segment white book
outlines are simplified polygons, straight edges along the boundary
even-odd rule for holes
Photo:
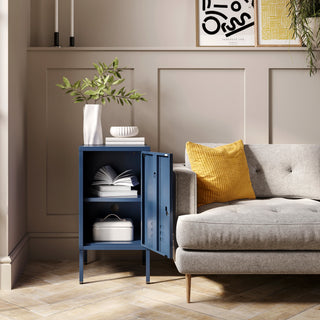
[[[145,137],[105,137],[105,142],[134,142],[132,141],[139,142],[145,142]]]
[[[94,188],[99,191],[126,191],[131,190],[131,186],[121,185],[107,185],[103,184],[101,185],[95,185]]]
[[[101,191],[94,189],[93,190],[93,194],[99,197],[132,197],[134,198],[138,196],[138,191],[136,190],[130,190],[124,191],[126,190],[120,191],[122,190],[116,191]]]
[[[105,145],[119,145],[117,146],[126,145],[145,145],[145,143],[143,142],[105,142]]]
[[[132,170],[127,170],[118,175],[115,171],[110,165],[107,165],[102,167],[95,173],[94,180],[92,183],[93,186],[102,185],[121,185],[133,187],[139,184],[139,182],[136,176],[134,175]]]

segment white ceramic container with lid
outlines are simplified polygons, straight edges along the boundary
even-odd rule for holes
[[[93,225],[93,240],[96,241],[133,241],[133,222],[129,219],[120,219],[116,214],[109,214],[103,221],[95,222]],[[117,218],[115,219],[110,217],[112,216]]]

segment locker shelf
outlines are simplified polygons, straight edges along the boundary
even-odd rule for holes
[[[94,242],[86,243],[83,248],[85,250],[145,250],[145,249],[141,244],[141,240],[135,240],[131,241],[114,241]]]
[[[131,197],[133,198],[127,197],[88,197],[84,198],[84,202],[141,202],[141,196],[137,196],[139,197]]]

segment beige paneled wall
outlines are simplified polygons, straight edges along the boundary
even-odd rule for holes
[[[28,228],[30,234],[31,256],[35,258],[77,257],[78,209],[78,153],[77,149],[82,140],[82,106],[72,104],[70,98],[54,85],[60,81],[63,74],[75,80],[85,74],[92,72],[92,63],[98,61],[111,62],[115,55],[119,57],[121,65],[129,68],[126,72],[127,85],[147,94],[148,103],[136,104],[133,110],[115,105],[106,106],[103,111],[104,136],[112,125],[137,125],[153,151],[174,152],[174,162],[182,161],[184,156],[184,143],[188,140],[195,141],[230,142],[241,138],[248,143],[314,143],[320,141],[320,133],[317,129],[318,123],[317,89],[319,85],[319,75],[310,78],[305,67],[305,51],[300,48],[243,48],[169,49],[163,50],[148,48],[108,48],[104,49],[76,48],[72,49],[30,48],[28,54],[29,61],[28,102]]]
[[[194,46],[196,37],[195,18],[195,0],[89,0],[75,0],[75,40],[77,46],[95,47],[118,46],[149,46],[153,47],[184,46]],[[54,0],[31,0],[31,46],[53,46],[54,21]],[[70,22],[70,0],[59,0],[59,22],[60,42],[62,46],[69,46]]]
[[[320,74],[311,77],[302,69],[270,69],[271,87],[270,116],[270,141],[273,143],[320,143],[320,136],[319,125],[317,125],[316,119],[320,119],[320,109],[319,94]]]
[[[8,154],[9,150],[8,143],[8,128],[9,124],[8,113],[8,104],[9,100],[8,87],[8,76],[9,72],[8,63],[8,49],[9,45],[8,40],[8,16],[9,12],[8,0],[0,0],[0,37],[1,41],[0,54],[0,67],[2,72],[0,74],[0,84],[2,88],[3,94],[0,95],[0,146],[1,150],[0,157],[0,289],[8,286],[7,284],[9,281],[3,276],[4,270],[4,263],[2,260],[8,256],[8,179],[9,181],[8,172]]]
[[[26,85],[27,73],[27,49],[29,45],[29,31],[27,27],[29,23],[30,2],[25,0],[13,0],[9,2],[9,50],[10,54],[9,59],[9,152],[9,164],[10,162],[9,179],[9,252],[11,252],[25,235],[27,231],[26,226],[26,143],[26,96],[27,89]]]
[[[191,68],[186,69],[163,69],[159,70],[159,103],[158,130],[159,149],[168,152],[174,153],[176,161],[182,161],[184,153],[184,145],[187,140],[206,141],[230,141],[240,139],[244,139],[244,95],[245,69],[239,69],[219,68],[213,69]]]
[[[26,190],[27,182],[27,138],[26,140],[27,126],[26,119],[27,87],[26,83],[27,77],[27,49],[30,44],[30,36],[29,32],[30,18],[30,0],[9,0],[9,76],[8,80],[9,84],[9,185],[9,218],[8,247],[11,260],[11,280],[13,286],[20,273],[24,268],[26,264],[28,252],[27,223],[27,194]]]
[[[24,266],[27,258],[27,233],[26,178],[27,174],[26,153],[26,92],[27,48],[29,44],[29,26],[30,0],[0,0],[0,68],[1,72],[0,79],[1,90],[0,103],[0,145],[1,149],[0,156],[0,289],[11,289]]]

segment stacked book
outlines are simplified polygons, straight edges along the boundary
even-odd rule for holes
[[[145,137],[106,137],[105,140],[105,145],[145,145]]]
[[[127,170],[118,175],[112,167],[107,165],[100,168],[96,173],[94,177],[94,181],[92,183],[92,192],[95,196],[102,197],[127,197],[134,198],[138,196],[138,191],[131,188],[140,184],[137,178],[133,173],[132,170]]]

